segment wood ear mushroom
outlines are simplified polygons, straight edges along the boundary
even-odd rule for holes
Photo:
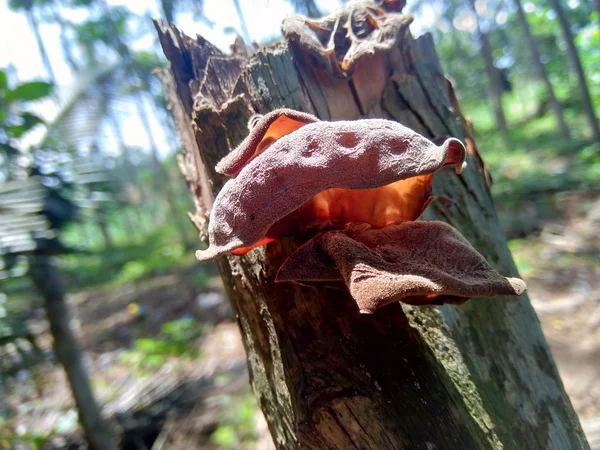
[[[465,166],[465,147],[458,139],[448,138],[440,146],[397,122],[380,119],[328,122],[292,110],[277,110],[257,120],[248,137],[216,167],[219,172],[233,176],[216,197],[209,224],[209,247],[196,253],[198,260],[210,260],[227,253],[242,255],[251,249],[310,228],[324,231],[296,252],[284,263],[278,276],[278,281],[311,280],[310,267],[303,270],[302,265],[324,252],[311,253],[318,245],[331,257],[322,273],[344,281],[363,312],[371,312],[384,305],[398,300],[418,304],[462,301],[471,296],[518,295],[525,289],[523,281],[514,282],[498,275],[455,229],[440,222],[415,222],[431,200],[431,183],[434,173],[447,165],[453,165],[459,174]],[[448,252],[454,252],[456,260],[448,260]]]

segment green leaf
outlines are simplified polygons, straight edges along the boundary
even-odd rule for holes
[[[161,355],[148,355],[143,361],[143,365],[151,369],[156,369],[160,367],[166,363],[167,361],[165,357]]]
[[[211,434],[210,439],[212,442],[221,448],[227,449],[234,448],[238,441],[236,433],[233,427],[229,425],[221,425]]]
[[[20,138],[34,127],[39,124],[44,124],[43,120],[37,116],[29,112],[25,112],[20,114],[21,123],[17,125],[6,127],[5,129],[8,135],[14,138]]]
[[[141,352],[150,353],[156,353],[161,351],[164,347],[164,343],[150,338],[140,338],[135,340],[135,348]]]
[[[45,122],[40,117],[32,113],[28,112],[24,112],[20,114],[20,117],[23,122],[23,126],[28,130],[39,124],[43,124]]]
[[[0,70],[0,90],[6,90],[8,86],[8,78],[6,73],[4,70]]]
[[[40,99],[48,96],[52,90],[52,85],[49,83],[41,81],[33,81],[20,84],[14,89],[9,91],[6,97],[8,101],[13,100],[31,101]]]

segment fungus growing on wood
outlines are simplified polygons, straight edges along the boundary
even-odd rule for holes
[[[381,227],[396,222],[417,219],[430,199],[432,174],[447,164],[455,166],[457,173],[463,169],[465,154],[464,147],[460,141],[449,138],[440,147],[399,123],[381,119],[329,122],[306,115],[302,123],[284,110],[277,113],[288,117],[284,120],[273,119],[273,113],[263,117],[240,146],[217,167],[221,172],[238,175],[227,182],[216,197],[209,224],[209,248],[196,253],[198,260],[213,259],[228,252],[241,255],[253,248],[312,227],[342,227],[349,223],[367,223]],[[279,137],[278,128],[284,122],[281,133],[287,133]]]
[[[419,221],[394,224],[378,229],[366,226],[352,227],[342,231],[331,231],[320,234],[299,248],[284,262],[277,276],[277,282],[288,281],[300,282],[313,281],[344,281],[362,313],[371,313],[383,306],[398,301],[414,305],[453,303],[462,303],[471,297],[488,297],[496,295],[520,295],[525,289],[525,283],[517,278],[506,278],[498,274],[474,248],[450,225],[437,221]]]
[[[235,150],[217,165],[217,171],[235,177],[227,182],[216,197],[209,224],[209,247],[196,253],[198,260],[210,260],[227,253],[241,255],[258,246],[311,229],[322,232],[299,248],[281,267],[276,281],[344,281],[363,313],[367,313],[395,301],[418,304],[460,303],[472,296],[520,295],[525,287],[521,280],[503,277],[493,270],[454,228],[441,222],[415,222],[431,200],[431,182],[434,173],[446,165],[453,165],[459,174],[465,166],[465,148],[459,140],[449,137],[440,146],[398,123],[381,119],[327,122],[306,114],[283,109],[252,120],[250,134]]]
[[[235,176],[252,157],[262,152],[270,145],[279,138],[296,130],[309,123],[320,121],[319,119],[309,114],[288,109],[279,109],[263,116],[257,115],[252,116],[249,121],[250,135],[233,151],[219,162],[215,168],[218,173],[230,176]]]

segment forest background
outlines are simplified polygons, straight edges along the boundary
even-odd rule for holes
[[[185,213],[194,207],[176,163],[180,146],[155,68],[166,65],[150,18],[173,22],[189,35],[201,34],[226,52],[238,35],[248,45],[266,45],[279,39],[281,19],[292,12],[318,18],[340,5],[339,0],[174,0],[127,2],[100,0],[8,0],[0,5],[0,253],[0,448],[54,448],[84,442],[77,411],[61,367],[53,353],[43,300],[30,267],[34,252],[51,255],[64,280],[76,338],[81,342],[92,388],[107,417],[135,417],[121,421],[124,435],[150,442],[149,449],[162,434],[185,449],[185,442],[204,442],[207,448],[261,447],[268,436],[247,384],[244,355],[235,323],[213,266],[195,263],[192,253],[199,240]],[[480,150],[493,178],[492,190],[501,221],[572,400],[593,447],[600,444],[600,291],[600,202],[598,182],[600,170],[600,0],[419,0],[409,2],[405,10],[416,15],[412,33],[432,32],[443,67],[455,83],[465,115],[472,119]],[[197,398],[181,402],[182,388],[197,392]],[[148,413],[147,430],[138,421],[140,411]],[[152,411],[159,398],[164,407]]]

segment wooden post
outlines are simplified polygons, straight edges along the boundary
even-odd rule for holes
[[[275,273],[284,259],[302,242],[298,239],[284,239],[253,251],[243,257],[224,257],[217,263],[237,317],[247,353],[252,385],[278,449],[310,448],[319,449],[588,449],[576,415],[567,397],[528,297],[475,299],[463,305],[417,308],[393,303],[371,315],[361,315],[347,291],[274,282]],[[436,175],[435,194],[447,197],[429,207],[425,217],[451,222],[504,276],[517,274],[494,210],[485,169],[468,126],[460,112],[453,88],[442,72],[430,34],[414,40],[406,29],[411,19],[401,15],[402,1],[387,1],[380,7],[365,2],[348,4],[315,27],[295,17],[284,24],[285,41],[250,55],[238,46],[232,55],[225,55],[202,37],[188,38],[174,28],[157,24],[158,35],[171,67],[160,73],[184,148],[180,166],[190,186],[198,210],[190,217],[201,232],[205,229],[205,218],[224,179],[214,171],[215,164],[247,135],[247,119],[254,113],[265,113],[284,106],[314,114],[326,120],[380,117],[398,121],[431,138],[454,135],[468,144],[468,168],[460,177],[447,170]],[[348,38],[347,29],[354,30],[354,44],[377,41],[381,45],[355,59],[353,73],[334,73],[335,59],[356,48]],[[336,51],[323,54],[318,45],[335,41]]]

